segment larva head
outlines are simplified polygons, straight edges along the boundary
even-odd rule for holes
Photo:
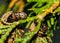
[[[14,12],[16,13],[14,14],[16,18],[16,19],[20,19],[20,16],[18,12]]]
[[[18,19],[23,19],[27,18],[27,14],[24,12],[15,12],[15,17]]]
[[[21,18],[22,19],[23,19],[27,18],[27,14],[24,12],[23,12],[19,13],[19,14]]]

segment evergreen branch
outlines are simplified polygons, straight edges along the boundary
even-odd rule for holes
[[[53,10],[54,10],[59,6],[59,2],[55,2],[50,8],[45,10],[45,12],[40,15],[38,15],[38,18],[42,19],[48,14],[53,12]]]
[[[19,39],[18,37],[15,41],[19,42],[24,43],[28,42],[39,30],[40,29],[40,25],[41,21],[39,19],[38,24],[33,32],[28,32],[23,35],[26,36]]]
[[[5,27],[5,29],[11,27],[6,25],[2,25],[1,24],[0,29],[4,29]]]
[[[7,29],[2,29],[4,30],[0,30],[0,34],[5,34],[7,31]]]

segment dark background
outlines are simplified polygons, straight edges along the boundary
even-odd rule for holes
[[[53,42],[54,43],[60,43],[60,29],[56,29],[58,30],[54,31],[54,37],[52,38]]]

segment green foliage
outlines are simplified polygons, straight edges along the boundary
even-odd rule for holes
[[[21,42],[21,43],[26,43],[29,42],[34,37],[34,35],[37,34],[40,28],[42,23],[45,23],[47,25],[47,27],[48,28],[45,34],[47,35],[47,37],[52,37],[53,36],[53,30],[56,30],[57,26],[60,26],[56,24],[58,23],[57,16],[56,16],[57,14],[55,14],[56,12],[60,12],[59,8],[60,9],[60,6],[52,12],[52,15],[50,14],[45,17],[46,17],[41,20],[41,19],[38,19],[37,15],[38,16],[38,14],[44,13],[45,9],[51,8],[50,7],[53,5],[54,2],[59,2],[60,3],[60,0],[27,0],[27,3],[25,4],[26,6],[25,7],[28,7],[29,4],[33,3],[33,2],[37,2],[34,5],[32,5],[32,7],[29,8],[26,8],[26,10],[31,11],[31,12],[29,12],[29,13],[27,12],[29,14],[28,16],[27,19],[24,19],[24,20],[19,20],[17,22],[12,23],[12,25],[8,26],[8,25],[2,25],[2,26],[0,26],[0,34],[2,35],[0,39],[0,43],[4,43],[5,40],[6,40],[12,30],[13,31],[13,29],[16,29],[19,24],[21,25],[24,23],[28,22],[26,25],[25,28],[29,28],[30,25],[31,25],[32,22],[33,22],[34,20],[37,20],[38,22],[37,26],[36,26],[35,30],[33,32],[28,31],[28,32],[25,33],[21,38],[18,38],[16,34],[15,42],[17,43]],[[36,43],[39,43],[40,40],[37,39],[41,39],[43,41],[43,43],[48,43],[47,39],[43,37],[36,38],[36,40],[35,41]],[[1,7],[0,8],[2,8],[2,9],[0,9],[1,12],[4,10],[5,5],[1,5]],[[16,10],[18,9],[18,6],[16,4],[13,9]],[[9,7],[7,10],[5,10],[7,12],[11,10]],[[34,16],[34,13],[37,14]],[[32,41],[32,43],[34,42],[34,40]],[[33,16],[31,17],[31,16]],[[3,8],[2,7],[3,7]],[[51,16],[50,15],[51,15]],[[16,32],[17,33],[17,32]]]

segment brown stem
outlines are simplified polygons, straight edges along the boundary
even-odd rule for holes
[[[24,2],[25,4],[24,0],[20,0],[19,8],[18,12],[22,12],[24,9]]]
[[[30,29],[29,27],[30,31],[34,31],[35,27],[36,27],[34,22],[33,22],[30,27]]]
[[[8,8],[12,8],[14,5],[18,0],[11,0],[10,4],[9,4]]]

